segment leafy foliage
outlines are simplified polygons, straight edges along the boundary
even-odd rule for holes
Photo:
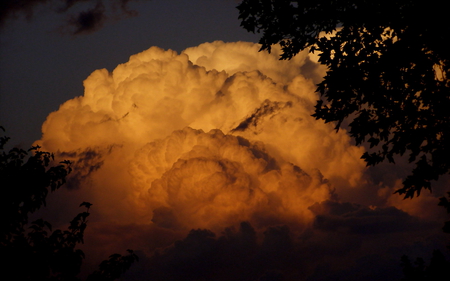
[[[446,197],[441,197],[438,205],[444,207],[447,211],[448,214],[450,214],[450,200],[449,202],[450,196],[450,192],[448,192],[448,195],[449,199],[445,198]],[[450,233],[450,221],[446,221],[443,227],[443,231],[446,233]],[[450,249],[450,244],[449,247]]]
[[[139,260],[137,255],[132,250],[128,249],[128,255],[124,256],[118,254],[114,254],[110,256],[108,260],[103,261],[99,266],[99,270],[98,270],[93,273],[88,277],[87,281],[111,281],[115,280],[120,277],[123,273],[127,271],[134,262]]]
[[[371,166],[386,160],[394,162],[394,156],[407,154],[409,161],[415,163],[415,167],[397,192],[409,198],[419,195],[422,189],[432,189],[429,182],[450,171],[450,132],[450,119],[448,109],[450,105],[449,88],[450,55],[444,42],[450,28],[446,22],[447,12],[438,1],[423,3],[411,0],[377,1],[331,1],[245,0],[238,6],[242,27],[252,32],[262,32],[261,49],[270,51],[273,44],[280,43],[283,53],[280,59],[289,59],[305,48],[312,52],[319,51],[319,62],[328,68],[327,74],[317,88],[322,98],[317,104],[314,117],[329,122],[335,122],[337,131],[345,120],[350,119],[349,132],[358,145],[367,142],[374,151],[365,153],[362,157]]]
[[[84,254],[80,249],[76,249],[77,244],[82,243],[84,232],[86,225],[86,219],[89,214],[88,212],[82,212],[71,221],[68,230],[63,231],[58,229],[52,232],[51,226],[48,222],[41,219],[32,222],[27,231],[19,235],[14,236],[10,243],[1,246],[2,252],[5,258],[3,272],[7,272],[14,280],[79,280],[75,277],[79,274]]]
[[[402,256],[401,261],[401,265],[403,269],[404,277],[400,281],[441,281],[448,280],[448,270],[450,266],[450,262],[446,261],[444,256],[439,250],[435,250],[432,257],[429,265],[427,266],[422,258],[417,258],[414,265],[406,255]]]
[[[38,219],[28,224],[28,216],[46,204],[46,198],[49,192],[59,189],[65,182],[67,176],[71,170],[69,161],[64,161],[55,166],[50,165],[54,159],[52,154],[40,151],[38,146],[27,151],[13,147],[8,153],[3,150],[9,138],[0,136],[0,180],[3,190],[3,194],[0,198],[0,252],[2,256],[0,271],[11,280],[77,280],[84,257],[84,252],[76,247],[84,241],[84,232],[86,228],[89,211],[92,204],[88,202],[81,203],[79,207],[85,207],[86,211],[78,214],[70,223],[67,230],[52,230],[51,224],[43,219]],[[109,259],[101,263],[99,272],[94,272],[88,280],[115,280],[130,267],[138,257],[129,249],[129,255],[125,256],[118,254],[111,255]],[[27,155],[29,151],[33,152],[32,156]]]
[[[0,226],[0,245],[7,243],[15,236],[24,232],[24,228],[28,221],[28,215],[38,210],[41,206],[46,205],[46,200],[49,190],[54,191],[61,187],[65,182],[66,177],[71,170],[69,161],[63,161],[58,166],[49,167],[50,162],[54,159],[53,154],[40,151],[38,147],[32,147],[27,151],[17,148],[11,149],[7,154],[3,149],[9,138],[7,137],[0,137],[0,179],[3,189],[3,196],[0,197],[0,212],[2,216],[2,223]],[[28,152],[32,152],[34,155],[28,156]]]

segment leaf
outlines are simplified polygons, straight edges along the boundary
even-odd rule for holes
[[[94,204],[92,204],[88,202],[84,202],[80,204],[79,207],[84,206],[89,210],[89,208]]]

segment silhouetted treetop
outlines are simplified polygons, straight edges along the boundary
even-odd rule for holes
[[[17,148],[5,151],[5,145],[9,138],[4,136],[0,139],[0,182],[2,189],[2,196],[0,196],[0,252],[2,260],[0,264],[0,270],[8,280],[55,280],[74,281],[78,280],[84,254],[82,250],[77,248],[80,244],[84,243],[84,232],[86,228],[89,211],[92,204],[88,202],[81,203],[79,207],[85,207],[87,210],[78,214],[70,223],[67,230],[52,230],[51,224],[43,219],[38,219],[28,224],[29,215],[46,205],[46,199],[49,192],[59,189],[65,182],[67,176],[71,170],[69,160],[54,164],[52,153],[39,151],[39,147],[33,147],[27,151]],[[132,250],[128,250],[129,254],[125,256],[114,254],[100,264],[100,271],[95,271],[88,280],[115,280],[130,267],[132,263],[138,259]],[[0,131],[4,129],[0,125]]]
[[[406,255],[402,256],[401,261],[401,265],[404,276],[400,281],[443,281],[448,280],[448,269],[450,265],[450,262],[446,261],[445,256],[438,250],[434,250],[430,262],[427,266],[422,258],[417,258],[414,265]]]
[[[394,163],[394,156],[407,154],[416,167],[404,181],[404,186],[398,192],[407,198],[419,195],[422,188],[431,189],[430,182],[449,172],[450,167],[449,134],[450,83],[448,78],[450,59],[445,42],[450,30],[447,20],[448,11],[439,1],[419,2],[410,0],[390,1],[327,1],[245,0],[238,6],[242,26],[249,31],[263,33],[260,41],[262,50],[270,50],[273,44],[280,44],[283,52],[280,59],[289,59],[305,48],[312,52],[318,52],[319,62],[328,68],[327,74],[317,88],[322,98],[317,104],[314,117],[329,122],[335,122],[337,130],[347,118],[350,122],[348,131],[358,145],[367,142],[371,149],[362,156],[370,166],[386,160]]]
[[[27,151],[18,148],[14,148],[7,152],[3,149],[8,140],[8,137],[0,137],[0,181],[2,185],[2,196],[0,196],[0,211],[2,218],[2,222],[0,225],[0,244],[10,241],[12,237],[23,232],[25,226],[28,222],[28,215],[36,211],[42,206],[46,204],[46,198],[50,190],[54,191],[59,188],[65,183],[66,177],[70,171],[70,162],[64,161],[52,167],[50,163],[54,156],[51,153],[39,151],[39,147],[32,147]],[[30,151],[33,155],[27,155]]]

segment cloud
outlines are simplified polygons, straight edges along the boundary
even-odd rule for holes
[[[103,158],[102,153],[91,148],[87,148],[83,151],[62,152],[58,153],[58,157],[71,161],[71,167],[73,171],[69,176],[69,179],[66,185],[67,188],[71,189],[76,188],[80,188],[81,184],[89,181],[91,174],[101,168],[103,164]]]
[[[2,6],[0,10],[0,27],[4,27],[5,23],[6,23],[7,19],[17,17],[20,13],[24,14],[27,19],[30,19],[33,15],[33,10],[35,6],[46,2],[49,0],[38,0],[22,1],[6,0],[2,2]]]
[[[362,280],[394,280],[402,278],[399,268],[399,253],[407,252],[407,245],[415,239],[398,240],[399,238],[414,234],[424,234],[419,229],[427,226],[416,221],[404,213],[389,209],[374,212],[369,215],[355,215],[363,217],[376,217],[382,224],[386,215],[401,221],[405,219],[406,230],[399,225],[395,231],[401,231],[392,237],[385,232],[365,233],[362,237],[360,231],[353,231],[344,235],[342,231],[314,227],[300,236],[295,235],[287,225],[269,226],[264,232],[258,232],[249,222],[243,222],[237,227],[227,228],[219,235],[205,229],[193,229],[184,238],[177,241],[172,245],[149,256],[143,255],[142,263],[126,274],[126,280],[275,280]],[[344,203],[328,202],[321,205],[340,209],[340,215],[332,214],[344,220],[350,209],[354,211],[364,209],[360,206]],[[362,229],[368,224],[362,219],[354,222],[354,229]],[[327,213],[337,210],[328,210]]]
[[[63,191],[58,197],[94,203],[91,216],[92,230],[86,234],[86,250],[96,258],[107,250],[133,248],[141,252],[143,265],[131,270],[127,278],[131,280],[150,276],[155,280],[195,280],[220,276],[225,280],[236,280],[239,275],[245,280],[308,280],[325,280],[348,274],[347,269],[373,261],[381,270],[391,267],[370,255],[382,256],[390,261],[413,244],[416,238],[428,236],[430,242],[440,240],[425,217],[413,217],[415,208],[405,209],[380,190],[391,190],[393,186],[370,182],[364,162],[359,158],[365,149],[353,146],[345,130],[335,131],[333,126],[315,120],[311,117],[317,97],[314,82],[323,70],[304,52],[289,61],[279,61],[276,47],[271,54],[258,51],[259,45],[245,42],[227,43],[216,41],[187,49],[180,54],[154,47],[133,56],[110,72],[104,69],[94,71],[84,82],[84,95],[65,102],[58,110],[50,114],[42,127],[43,137],[37,142],[44,150],[57,152],[58,158],[74,160],[71,189]],[[376,197],[377,206],[366,206],[364,197]],[[325,267],[331,275],[324,276],[321,272]],[[367,277],[372,271],[362,270]]]
[[[22,1],[10,0],[3,0],[0,12],[0,28],[4,27],[9,19],[17,19],[20,15],[24,15],[27,20],[31,20],[37,6],[48,4],[56,13],[63,14],[67,14],[68,18],[67,22],[60,28],[63,33],[68,33],[72,35],[84,34],[94,32],[100,29],[106,21],[117,20],[137,15],[137,11],[128,9],[128,3],[140,1],[138,0],[123,0],[105,1],[107,4],[102,0],[26,0]]]
[[[126,220],[128,215],[138,216],[140,221],[151,221],[153,211],[157,208],[155,221],[183,212],[180,197],[190,202],[190,196],[197,198],[205,204],[206,200],[200,194],[208,194],[211,208],[224,205],[222,213],[231,208],[246,219],[252,216],[261,220],[275,220],[283,214],[299,214],[304,222],[312,219],[307,207],[315,202],[328,199],[331,188],[347,188],[361,183],[364,164],[359,158],[363,150],[351,145],[349,137],[343,131],[336,133],[330,125],[317,122],[310,116],[316,96],[312,82],[304,78],[294,66],[302,63],[307,58],[304,54],[292,61],[278,61],[276,54],[256,53],[257,45],[243,42],[229,44],[218,41],[187,50],[180,54],[155,47],[136,55],[131,56],[129,62],[120,65],[111,73],[105,70],[96,70],[85,81],[85,95],[63,103],[59,110],[50,114],[43,126],[43,137],[38,143],[47,151],[61,151],[61,157],[79,151],[92,150],[103,151],[104,156],[95,160],[103,166],[91,174],[92,168],[77,173],[91,175],[85,185],[94,185],[87,192],[100,206],[105,215],[111,211],[117,218]],[[254,56],[286,71],[290,76],[288,84],[277,83],[262,72],[272,68],[253,69]],[[219,68],[220,56],[234,56],[238,49],[242,63],[228,73],[229,65]],[[211,60],[217,69],[209,70],[192,62],[188,53],[208,49],[202,57],[204,64]],[[271,216],[265,217],[260,209],[271,204],[283,211],[270,210]],[[212,215],[219,212],[193,204],[190,208]],[[210,227],[206,220],[195,219],[200,223],[188,227]],[[233,200],[237,206],[225,207],[225,200]],[[194,219],[183,217],[184,224],[193,223]],[[205,172],[204,178],[188,176],[200,173]],[[177,222],[160,222],[176,226]],[[215,184],[214,188],[208,186],[212,180]],[[172,176],[176,176],[179,182],[172,180]],[[252,211],[243,212],[245,208]]]
[[[149,211],[153,210],[153,222],[159,225],[169,225],[173,227],[218,229],[244,221],[253,221],[259,225],[266,226],[266,221],[282,223],[288,220],[296,221],[299,226],[311,220],[310,213],[306,207],[316,202],[329,198],[331,190],[319,173],[310,176],[293,164],[279,162],[268,154],[261,143],[253,143],[243,138],[224,134],[218,130],[213,130],[208,133],[188,128],[183,130],[174,132],[168,137],[162,140],[149,143],[136,153],[135,161],[131,162],[130,172],[135,180],[133,186],[136,191],[143,189],[138,199],[147,206],[141,210],[149,215]]]
[[[372,209],[355,204],[349,203],[340,203],[327,200],[320,203],[316,203],[308,208],[315,214],[314,228],[329,232],[340,231],[361,235],[378,234],[386,234],[394,232],[413,230],[408,227],[419,228],[420,224],[418,219],[394,207],[376,208]]]
[[[72,15],[68,23],[70,25],[74,27],[73,35],[84,33],[88,33],[96,31],[102,27],[104,22],[106,18],[105,13],[105,8],[100,1],[96,6],[87,10],[83,11],[76,15]]]

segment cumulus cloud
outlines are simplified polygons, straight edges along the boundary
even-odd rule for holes
[[[314,91],[314,83],[298,73],[298,67],[306,58],[290,61],[278,61],[276,54],[256,53],[258,46],[250,43],[229,44],[215,42],[200,45],[198,49],[192,48],[180,54],[155,47],[131,57],[129,62],[119,65],[111,74],[106,70],[96,70],[85,82],[85,96],[68,101],[56,112],[51,114],[43,127],[44,137],[42,141],[45,148],[67,150],[77,149],[81,141],[84,145],[127,144],[142,145],[149,141],[167,136],[173,131],[187,126],[208,132],[213,129],[219,129],[226,134],[230,133],[254,140],[262,141],[270,152],[300,166],[307,171],[318,169],[328,178],[339,179],[356,186],[365,165],[359,158],[363,150],[350,145],[350,140],[344,131],[335,133],[330,124],[323,124],[310,117],[317,97]],[[203,62],[212,61],[215,68],[211,70],[193,63],[188,55],[192,51],[222,49],[217,55],[214,51],[209,58],[207,52],[202,58]],[[248,57],[237,66],[218,68],[217,56],[227,57],[226,49],[232,55],[240,49],[242,59]],[[284,84],[269,76],[274,68],[283,73],[283,64],[290,83]],[[268,66],[259,71],[254,69],[254,55],[260,61],[269,60]],[[47,136],[50,131],[55,135]]]
[[[370,208],[347,200],[348,194],[361,194],[366,187],[375,186],[365,175],[365,164],[360,158],[364,149],[353,146],[345,130],[335,131],[332,125],[317,121],[311,117],[317,97],[314,84],[323,71],[307,53],[301,53],[290,61],[279,61],[276,47],[271,54],[258,51],[259,45],[245,42],[229,43],[218,41],[187,49],[180,54],[154,47],[133,56],[110,72],[104,69],[94,71],[84,82],[84,95],[65,102],[57,111],[50,114],[42,127],[43,137],[37,143],[45,150],[54,151],[59,158],[72,160],[74,164],[70,187],[62,196],[94,203],[92,220],[94,224],[87,240],[87,250],[95,254],[125,247],[141,251],[143,265],[130,272],[129,279],[148,274],[157,280],[179,280],[182,275],[194,280],[219,275],[225,280],[236,280],[235,276],[246,276],[242,280],[306,280],[309,275],[321,280],[320,268],[326,267],[337,274],[345,271],[345,262],[354,264],[354,256],[365,257],[369,248],[377,250],[384,235],[393,235],[389,243],[408,232],[421,233],[420,221],[380,192],[375,194],[384,205]],[[404,239],[402,247],[413,240]]]

